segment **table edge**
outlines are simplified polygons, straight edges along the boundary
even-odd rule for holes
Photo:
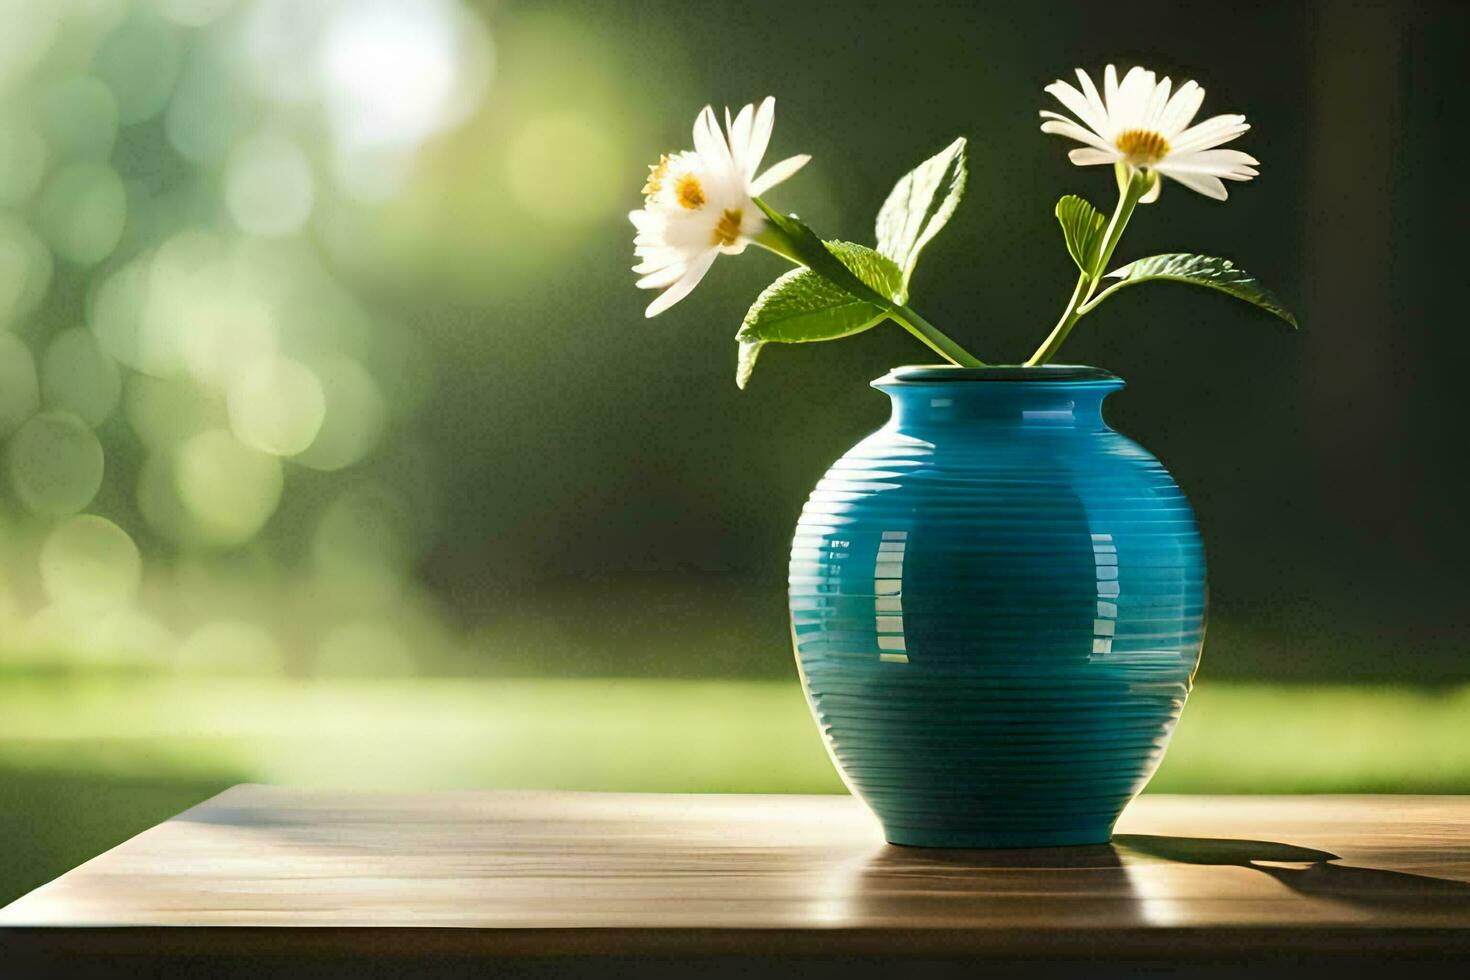
[[[143,926],[0,926],[0,948],[10,954],[57,957],[132,956],[288,955],[327,958],[370,955],[390,957],[467,956],[540,960],[560,956],[765,956],[836,957],[882,955],[901,957],[947,955],[1016,959],[1077,956],[1122,961],[1163,957],[1208,960],[1232,957],[1314,956],[1347,959],[1372,954],[1470,960],[1470,927],[1332,926],[1306,929],[1280,926],[1147,926],[1079,928],[1060,930],[835,927],[829,928],[620,928],[598,927],[498,928],[426,926]]]

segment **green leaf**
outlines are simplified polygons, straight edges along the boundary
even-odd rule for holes
[[[854,297],[885,307],[894,305],[890,295],[876,291],[856,275],[827,246],[818,236],[795,215],[781,215],[756,197],[755,202],[763,211],[780,239],[778,249],[831,283]]]
[[[808,267],[789,270],[763,291],[749,310],[736,337],[739,347],[736,379],[738,387],[745,388],[762,347],[767,343],[801,343],[834,340],[867,330],[887,317],[888,307],[859,298]],[[848,242],[836,241],[823,244],[824,250],[867,289],[880,297],[902,289],[902,273],[891,260],[871,249]]]
[[[736,337],[741,341],[796,343],[830,340],[846,336],[872,325],[887,313],[883,308],[854,297],[807,269],[795,269],[784,274],[763,291],[749,310]]]
[[[753,372],[757,358],[765,342],[757,340],[751,341],[738,339],[737,369],[736,378],[737,387],[742,390],[746,387]]]
[[[1090,274],[1096,267],[1098,254],[1104,235],[1106,220],[1103,214],[1085,200],[1075,195],[1067,195],[1060,199],[1054,211],[1061,225],[1068,251],[1081,271]]]
[[[1167,253],[1137,260],[1108,274],[1104,279],[1117,280],[1090,302],[1089,308],[1119,289],[1142,282],[1157,280],[1184,282],[1217,290],[1251,303],[1289,323],[1294,328],[1299,326],[1295,316],[1283,307],[1276,297],[1253,277],[1227,259],[1184,253]]]
[[[907,298],[901,269],[888,257],[869,247],[840,240],[831,240],[823,243],[827,250],[838,258],[847,269],[873,291],[899,305],[903,304]]]
[[[878,251],[892,259],[902,269],[902,282],[906,288],[921,250],[945,225],[957,206],[963,194],[967,177],[966,140],[961,137],[902,178],[895,186],[879,212],[876,229]]]

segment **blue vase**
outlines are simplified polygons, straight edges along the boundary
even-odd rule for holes
[[[1101,843],[1158,766],[1192,684],[1206,626],[1204,553],[1192,510],[1173,478],[1151,454],[1104,423],[1100,403],[1124,383],[1106,370],[1049,365],[1041,368],[900,367],[872,384],[892,398],[891,420],[836,461],[805,504],[793,541],[789,580],[793,644],[808,702],[847,785],[876,812],[891,843],[932,847],[1019,847]]]

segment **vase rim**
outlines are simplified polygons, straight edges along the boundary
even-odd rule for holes
[[[1123,383],[1121,378],[1106,369],[1086,365],[1052,364],[1034,366],[1014,365],[1002,365],[979,367],[935,364],[931,365],[908,365],[895,367],[886,375],[871,382],[876,387],[894,385],[969,382],[1037,383]]]

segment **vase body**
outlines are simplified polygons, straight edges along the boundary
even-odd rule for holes
[[[1106,842],[1120,812],[1153,775],[1183,707],[1199,660],[1205,624],[1206,587],[1203,548],[1191,508],[1172,477],[1150,453],[1104,424],[1100,405],[1123,382],[1098,368],[901,368],[874,382],[893,402],[889,423],[856,445],[831,467],[804,507],[792,545],[789,596],[795,656],[813,713],[846,784],[875,811],[892,843],[937,847],[1049,846]]]

